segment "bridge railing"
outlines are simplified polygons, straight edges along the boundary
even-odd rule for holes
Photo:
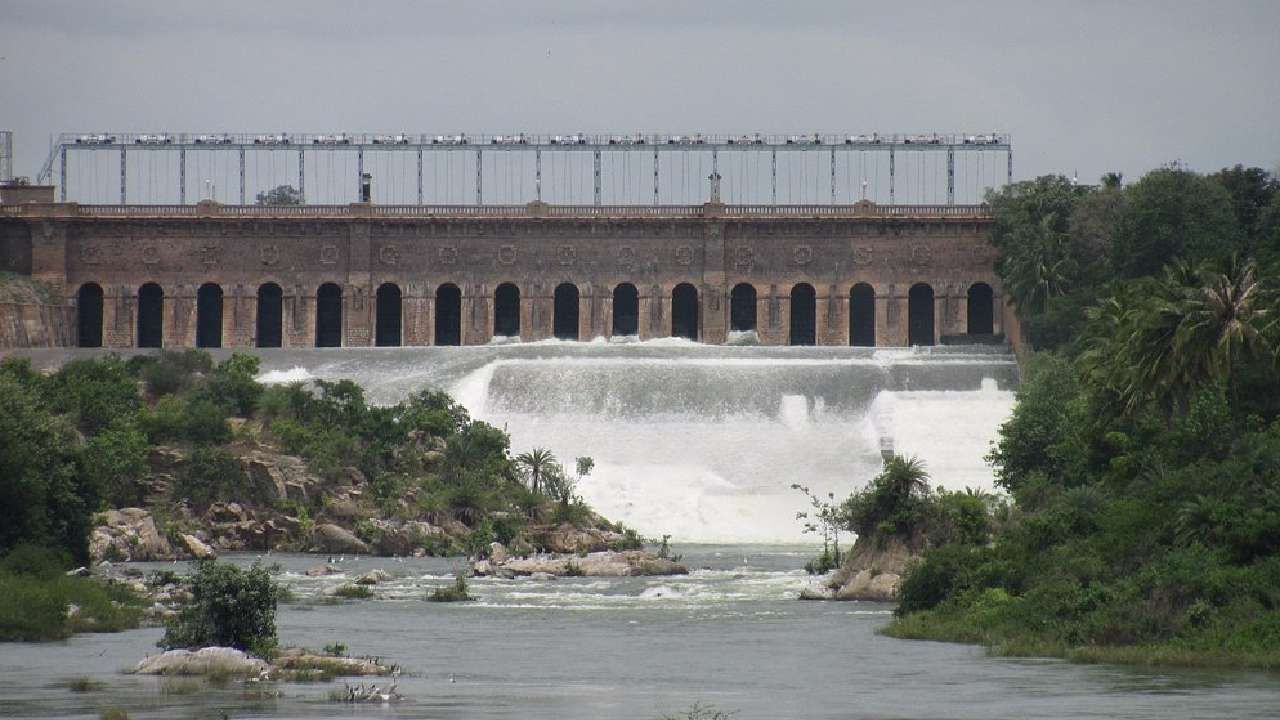
[[[532,203],[528,205],[304,205],[288,206],[224,205],[206,202],[195,205],[80,205],[72,203],[40,203],[0,206],[0,216],[17,217],[144,218],[186,217],[217,218],[526,218],[628,218],[651,219],[708,218],[746,219],[759,218],[962,218],[985,219],[991,216],[987,205],[879,205],[868,203],[849,205],[678,205],[655,206],[635,205],[567,206]]]

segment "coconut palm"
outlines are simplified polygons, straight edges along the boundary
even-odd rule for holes
[[[1182,262],[1171,263],[1144,302],[1135,302],[1125,315],[1122,347],[1114,363],[1133,369],[1128,383],[1116,389],[1126,398],[1125,406],[1130,412],[1147,399],[1160,401],[1174,408],[1182,405],[1201,385],[1218,382],[1228,383],[1239,361],[1271,351],[1262,329],[1269,318],[1268,301],[1257,279],[1256,264],[1233,259],[1220,270],[1206,265],[1194,269]]]
[[[885,461],[881,476],[894,496],[904,498],[919,493],[927,493],[929,489],[929,475],[924,461],[915,456],[908,458],[895,454]]]
[[[536,493],[543,491],[545,482],[554,472],[554,468],[558,464],[554,455],[549,449],[541,448],[536,448],[515,456],[514,461],[519,468],[529,484],[530,490]]]

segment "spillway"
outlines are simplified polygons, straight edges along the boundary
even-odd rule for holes
[[[788,542],[803,539],[796,513],[806,509],[806,500],[790,486],[797,482],[839,499],[866,484],[879,469],[882,448],[920,457],[927,463],[935,485],[992,489],[992,473],[983,458],[1012,407],[1018,372],[1012,356],[1003,347],[949,347],[909,349],[728,347],[667,340],[642,343],[544,342],[457,348],[391,348],[262,352],[265,381],[350,377],[360,383],[374,402],[393,402],[427,385],[447,389],[477,417],[510,431],[514,453],[534,447],[548,447],[570,468],[574,457],[589,454],[597,466],[578,491],[596,509],[649,535],[668,533],[684,542]]]

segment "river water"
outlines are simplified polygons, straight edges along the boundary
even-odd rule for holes
[[[738,712],[739,720],[893,718],[1274,718],[1280,706],[1280,681],[1273,675],[1073,665],[1054,660],[993,658],[971,646],[894,640],[874,632],[887,622],[892,608],[882,604],[802,602],[795,595],[811,581],[799,569],[808,550],[787,545],[677,546],[694,571],[688,577],[652,578],[475,579],[471,588],[477,603],[429,604],[423,597],[432,588],[452,582],[453,560],[345,559],[340,575],[309,579],[302,572],[318,559],[306,556],[272,556],[299,599],[282,606],[277,621],[282,642],[318,648],[333,641],[345,643],[352,654],[375,654],[404,668],[398,690],[408,698],[398,705],[353,707],[326,701],[336,683],[272,683],[280,698],[262,698],[264,686],[233,682],[211,689],[196,681],[121,674],[154,648],[159,629],[141,629],[114,635],[83,635],[62,643],[0,645],[0,715],[8,717],[93,718],[108,704],[128,708],[131,718],[281,718],[380,717],[510,719],[650,719],[688,709],[695,701]],[[396,577],[376,588],[376,599],[334,602],[322,593],[371,568],[383,568]],[[102,692],[73,693],[57,683],[84,675],[107,683]],[[231,559],[246,565],[256,558],[240,555]]]
[[[652,718],[687,710],[695,701],[738,713],[737,718],[1227,718],[1280,716],[1280,680],[1275,675],[1072,665],[1053,660],[993,658],[970,646],[893,640],[875,632],[890,619],[890,605],[800,602],[797,593],[814,582],[800,570],[815,541],[801,535],[795,514],[805,502],[789,485],[798,482],[841,498],[873,477],[884,448],[920,456],[937,485],[991,489],[991,473],[982,458],[1012,406],[1017,370],[1008,353],[992,348],[903,349],[714,347],[676,341],[567,343],[551,342],[474,347],[262,351],[264,381],[352,378],[377,402],[393,402],[427,385],[449,390],[477,416],[509,430],[515,450],[550,447],[563,461],[590,454],[598,466],[579,491],[599,510],[650,535],[670,533],[693,574],[674,578],[476,579],[476,603],[440,605],[422,600],[429,589],[450,582],[457,560],[346,558],[342,575],[318,579],[303,575],[316,557],[271,556],[299,599],[281,607],[278,622],[282,642],[316,648],[335,641],[406,668],[398,689],[409,699],[393,707],[352,707],[326,702],[332,684],[280,683],[280,697],[264,697],[261,686],[231,683],[221,687],[121,674],[154,648],[160,629],[77,637],[63,643],[0,645],[0,716],[93,718],[104,705],[124,706],[132,718],[229,717]],[[372,600],[334,602],[324,592],[374,567],[394,574]],[[103,692],[74,694],[58,683],[82,675],[108,683]],[[39,364],[57,364],[75,351],[31,352]]]

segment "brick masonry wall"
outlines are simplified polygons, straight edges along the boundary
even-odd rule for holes
[[[488,343],[494,330],[494,292],[500,283],[514,283],[520,291],[521,336],[528,341],[552,336],[555,287],[570,282],[579,290],[579,334],[583,339],[611,333],[614,287],[631,282],[639,292],[641,338],[664,337],[671,333],[672,291],[684,282],[697,288],[700,341],[723,343],[729,329],[729,292],[738,283],[750,283],[757,292],[757,330],[763,344],[788,343],[791,294],[797,283],[809,283],[816,292],[816,341],[823,346],[849,343],[850,290],[860,282],[874,287],[877,345],[906,344],[910,287],[926,282],[934,291],[935,338],[966,333],[968,288],[978,282],[994,288],[995,331],[1002,332],[1003,296],[993,268],[996,253],[987,240],[987,221],[970,217],[838,219],[627,218],[323,218],[53,217],[0,218],[0,258],[54,287],[73,305],[81,284],[95,282],[104,289],[104,343],[116,348],[135,344],[139,287],[151,281],[163,288],[164,345],[182,347],[195,344],[198,288],[215,282],[223,290],[222,344],[248,347],[255,342],[258,290],[265,283],[276,283],[283,289],[283,333],[285,346],[312,346],[315,340],[316,294],[322,284],[334,283],[342,289],[342,344],[359,347],[374,343],[377,288],[393,282],[402,294],[402,343],[420,346],[434,342],[436,292],[449,283],[461,288],[463,344]]]

